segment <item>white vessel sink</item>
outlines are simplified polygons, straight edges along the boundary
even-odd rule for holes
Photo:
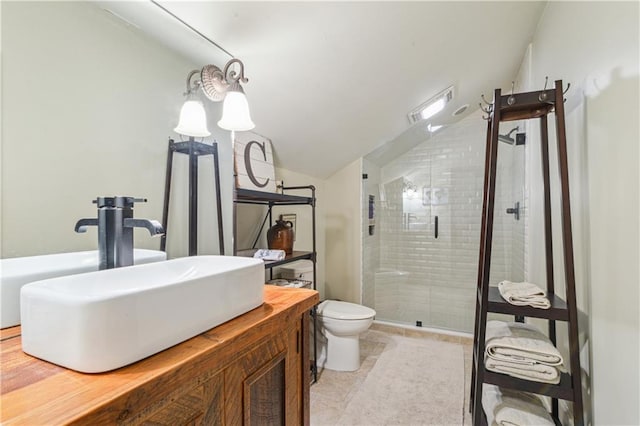
[[[194,256],[147,264],[51,279],[27,284],[21,289],[22,331],[22,345],[24,352],[39,358],[80,372],[95,373],[112,370],[137,361],[190,338],[263,304],[264,269],[263,261],[259,259],[225,256]]]
[[[45,279],[84,273],[98,270],[99,260],[98,250],[87,251],[5,259],[0,259],[0,328],[12,327],[20,324],[20,290],[22,286],[28,283]],[[142,264],[166,260],[166,253],[154,250],[134,249],[134,264]]]

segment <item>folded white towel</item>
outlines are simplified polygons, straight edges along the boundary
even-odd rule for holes
[[[544,334],[543,334],[534,326],[529,324],[513,322],[493,321],[488,321],[486,328],[486,354],[494,359],[527,364],[538,363],[542,363],[553,366],[559,366],[563,364],[563,357],[557,349]]]
[[[491,426],[495,425],[504,426],[527,426],[531,425],[548,426],[552,426],[555,424],[538,396],[525,392],[500,388],[494,385],[484,384],[483,387],[482,402],[483,408],[487,417],[487,424]]]
[[[277,261],[285,259],[286,254],[284,250],[258,249],[255,253],[253,257],[263,259],[261,260]]]
[[[551,305],[549,300],[546,296],[546,292],[535,284],[524,282],[516,283],[506,280],[498,283],[498,288],[501,295],[508,303],[519,306],[531,306],[535,308],[545,309],[549,309]]]
[[[560,371],[555,367],[543,364],[518,364],[506,361],[500,361],[487,357],[485,361],[485,366],[487,370],[493,371],[499,373],[506,374],[510,376],[527,380],[552,384],[558,384],[560,380]]]
[[[558,368],[563,365],[563,357],[547,337],[532,325],[512,322],[508,323],[501,321],[488,321],[486,328],[485,366],[489,370],[507,374],[512,376],[535,381],[557,384],[560,379],[560,372]]]

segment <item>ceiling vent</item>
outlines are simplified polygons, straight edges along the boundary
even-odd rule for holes
[[[453,98],[453,86],[450,86],[417,107],[408,114],[409,121],[413,124],[419,121],[426,120],[432,117],[443,110],[448,102],[450,102]]]
[[[457,116],[460,115],[466,111],[466,110],[469,106],[469,104],[464,104],[455,110],[452,114],[453,116]]]

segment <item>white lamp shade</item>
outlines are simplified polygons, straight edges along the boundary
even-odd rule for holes
[[[206,137],[211,135],[207,127],[206,114],[202,102],[195,100],[187,100],[182,107],[180,114],[178,125],[174,129],[175,132],[182,135],[197,137]]]
[[[218,122],[218,126],[226,130],[241,131],[245,131],[253,129],[255,125],[251,119],[247,99],[243,92],[230,90],[226,94],[223,105],[223,113],[222,117]]]

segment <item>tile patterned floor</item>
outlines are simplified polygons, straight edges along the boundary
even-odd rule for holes
[[[323,425],[336,425],[344,410],[372,369],[385,348],[389,333],[406,337],[426,339],[451,343],[460,345],[463,349],[465,374],[464,385],[464,425],[471,425],[471,418],[469,412],[469,396],[472,343],[472,337],[456,336],[378,324],[373,324],[370,330],[362,335],[360,340],[362,365],[357,372],[336,372],[324,369],[320,372],[318,382],[311,387],[311,424],[316,426]]]

